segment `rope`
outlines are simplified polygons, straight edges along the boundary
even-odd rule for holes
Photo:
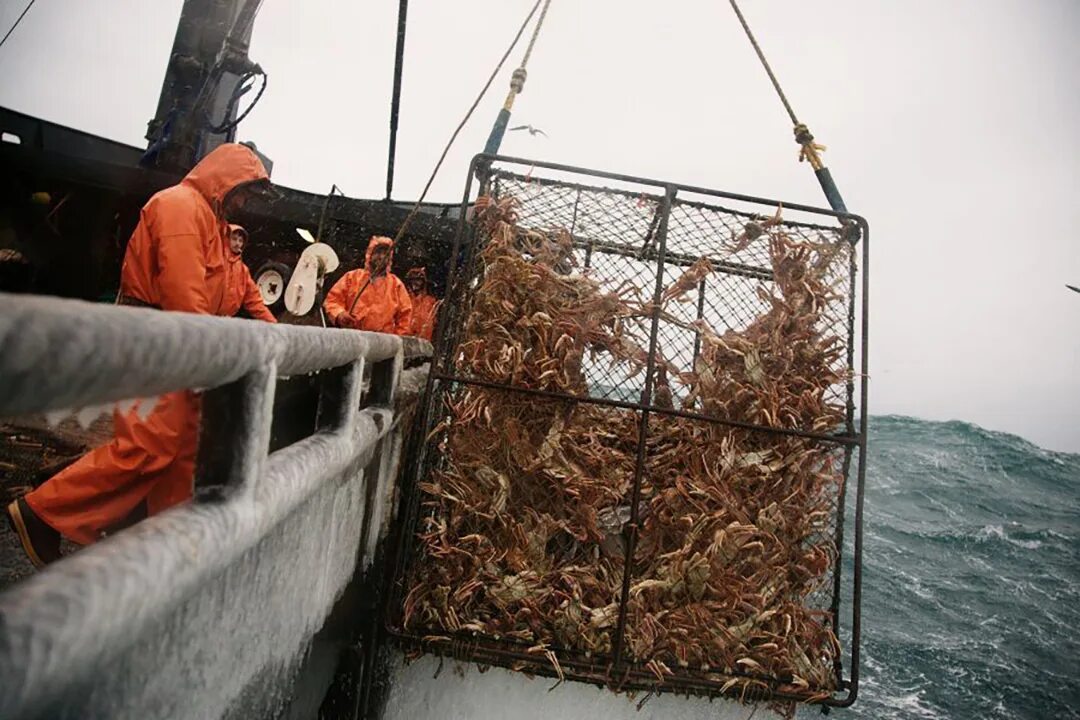
[[[794,126],[800,125],[795,113],[768,62],[739,7],[736,0],[730,0],[730,3],[772,83]]]
[[[522,92],[527,76],[527,66],[550,7],[551,0],[545,0],[542,10],[519,67],[512,72],[511,83],[511,88],[504,103],[504,109],[511,110],[517,95]]]
[[[799,162],[807,161],[814,170],[825,194],[834,210],[847,212],[842,199],[820,155],[827,148],[823,145],[816,143],[813,135],[807,126],[799,121],[778,80],[739,7],[736,0],[729,1],[758,57],[792,122],[796,142],[800,145]]]
[[[12,26],[0,41],[0,46],[1,48],[8,39],[19,25],[25,16],[37,0],[31,0]]]
[[[547,15],[551,0],[546,0],[540,16],[521,63],[520,69],[524,70],[526,67],[530,58],[539,34]]]
[[[499,61],[477,97],[451,136],[432,172],[421,194],[400,228],[394,239],[395,245],[400,241],[409,225],[417,214],[438,172],[454,142],[484,97],[508,58],[515,48],[529,23],[543,0],[537,0],[516,33],[512,42]]]
[[[778,80],[739,7],[736,0],[729,0],[732,7],[770,80],[791,120],[794,127],[795,140],[801,146],[799,161],[808,161],[815,171],[822,169],[824,164],[819,154],[825,150],[825,146],[814,142],[814,138],[808,127],[799,121]]]

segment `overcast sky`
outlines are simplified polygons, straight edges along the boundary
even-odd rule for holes
[[[1080,3],[1070,0],[744,0],[743,7],[799,115],[828,147],[826,158],[851,210],[868,217],[871,227],[871,412],[964,420],[1019,434],[1049,448],[1080,452],[1080,297],[1064,284],[1080,285]],[[551,139],[511,134],[503,152],[824,206],[810,168],[797,163],[789,122],[725,0],[554,0],[514,118],[544,129]],[[353,197],[382,197],[397,3],[392,0],[266,0],[255,26],[251,55],[269,72],[269,90],[240,132],[274,159],[276,182],[324,193],[335,182]],[[138,146],[153,113],[180,10],[181,0],[39,0],[0,53],[0,105]],[[533,0],[412,0],[410,10],[395,198],[414,199],[448,137],[512,36]],[[480,150],[506,90],[510,63],[449,158],[429,200],[458,200],[469,158]],[[25,5],[24,0],[0,0],[0,30],[6,30]]]

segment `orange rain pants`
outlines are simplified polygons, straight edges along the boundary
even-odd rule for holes
[[[191,497],[198,431],[200,398],[190,390],[164,394],[157,399],[155,408],[144,421],[136,407],[125,413],[114,411],[114,440],[92,451],[26,496],[26,502],[39,517],[70,540],[85,545],[98,540],[103,534],[121,528],[146,501],[145,514],[152,515]]]

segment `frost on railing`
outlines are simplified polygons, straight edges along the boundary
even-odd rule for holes
[[[0,417],[49,412],[68,413],[185,388],[204,388],[203,434],[196,478],[196,502],[181,506],[78,552],[0,595],[0,718],[210,718],[230,715],[273,716],[288,703],[293,679],[314,635],[351,579],[369,557],[389,514],[400,443],[395,414],[395,396],[405,359],[428,353],[428,345],[386,335],[283,326],[58,300],[0,295]],[[276,378],[320,373],[318,411],[312,435],[268,454]]]

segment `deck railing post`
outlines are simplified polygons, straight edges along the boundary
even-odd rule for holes
[[[276,362],[272,361],[267,365],[247,374],[235,381],[203,393],[201,400],[202,411],[196,464],[194,497],[198,502],[219,501],[255,481],[261,472],[269,447],[273,405],[276,382]]]
[[[316,431],[334,431],[352,427],[361,403],[362,383],[366,363],[362,358],[350,364],[321,372],[316,423]]]

